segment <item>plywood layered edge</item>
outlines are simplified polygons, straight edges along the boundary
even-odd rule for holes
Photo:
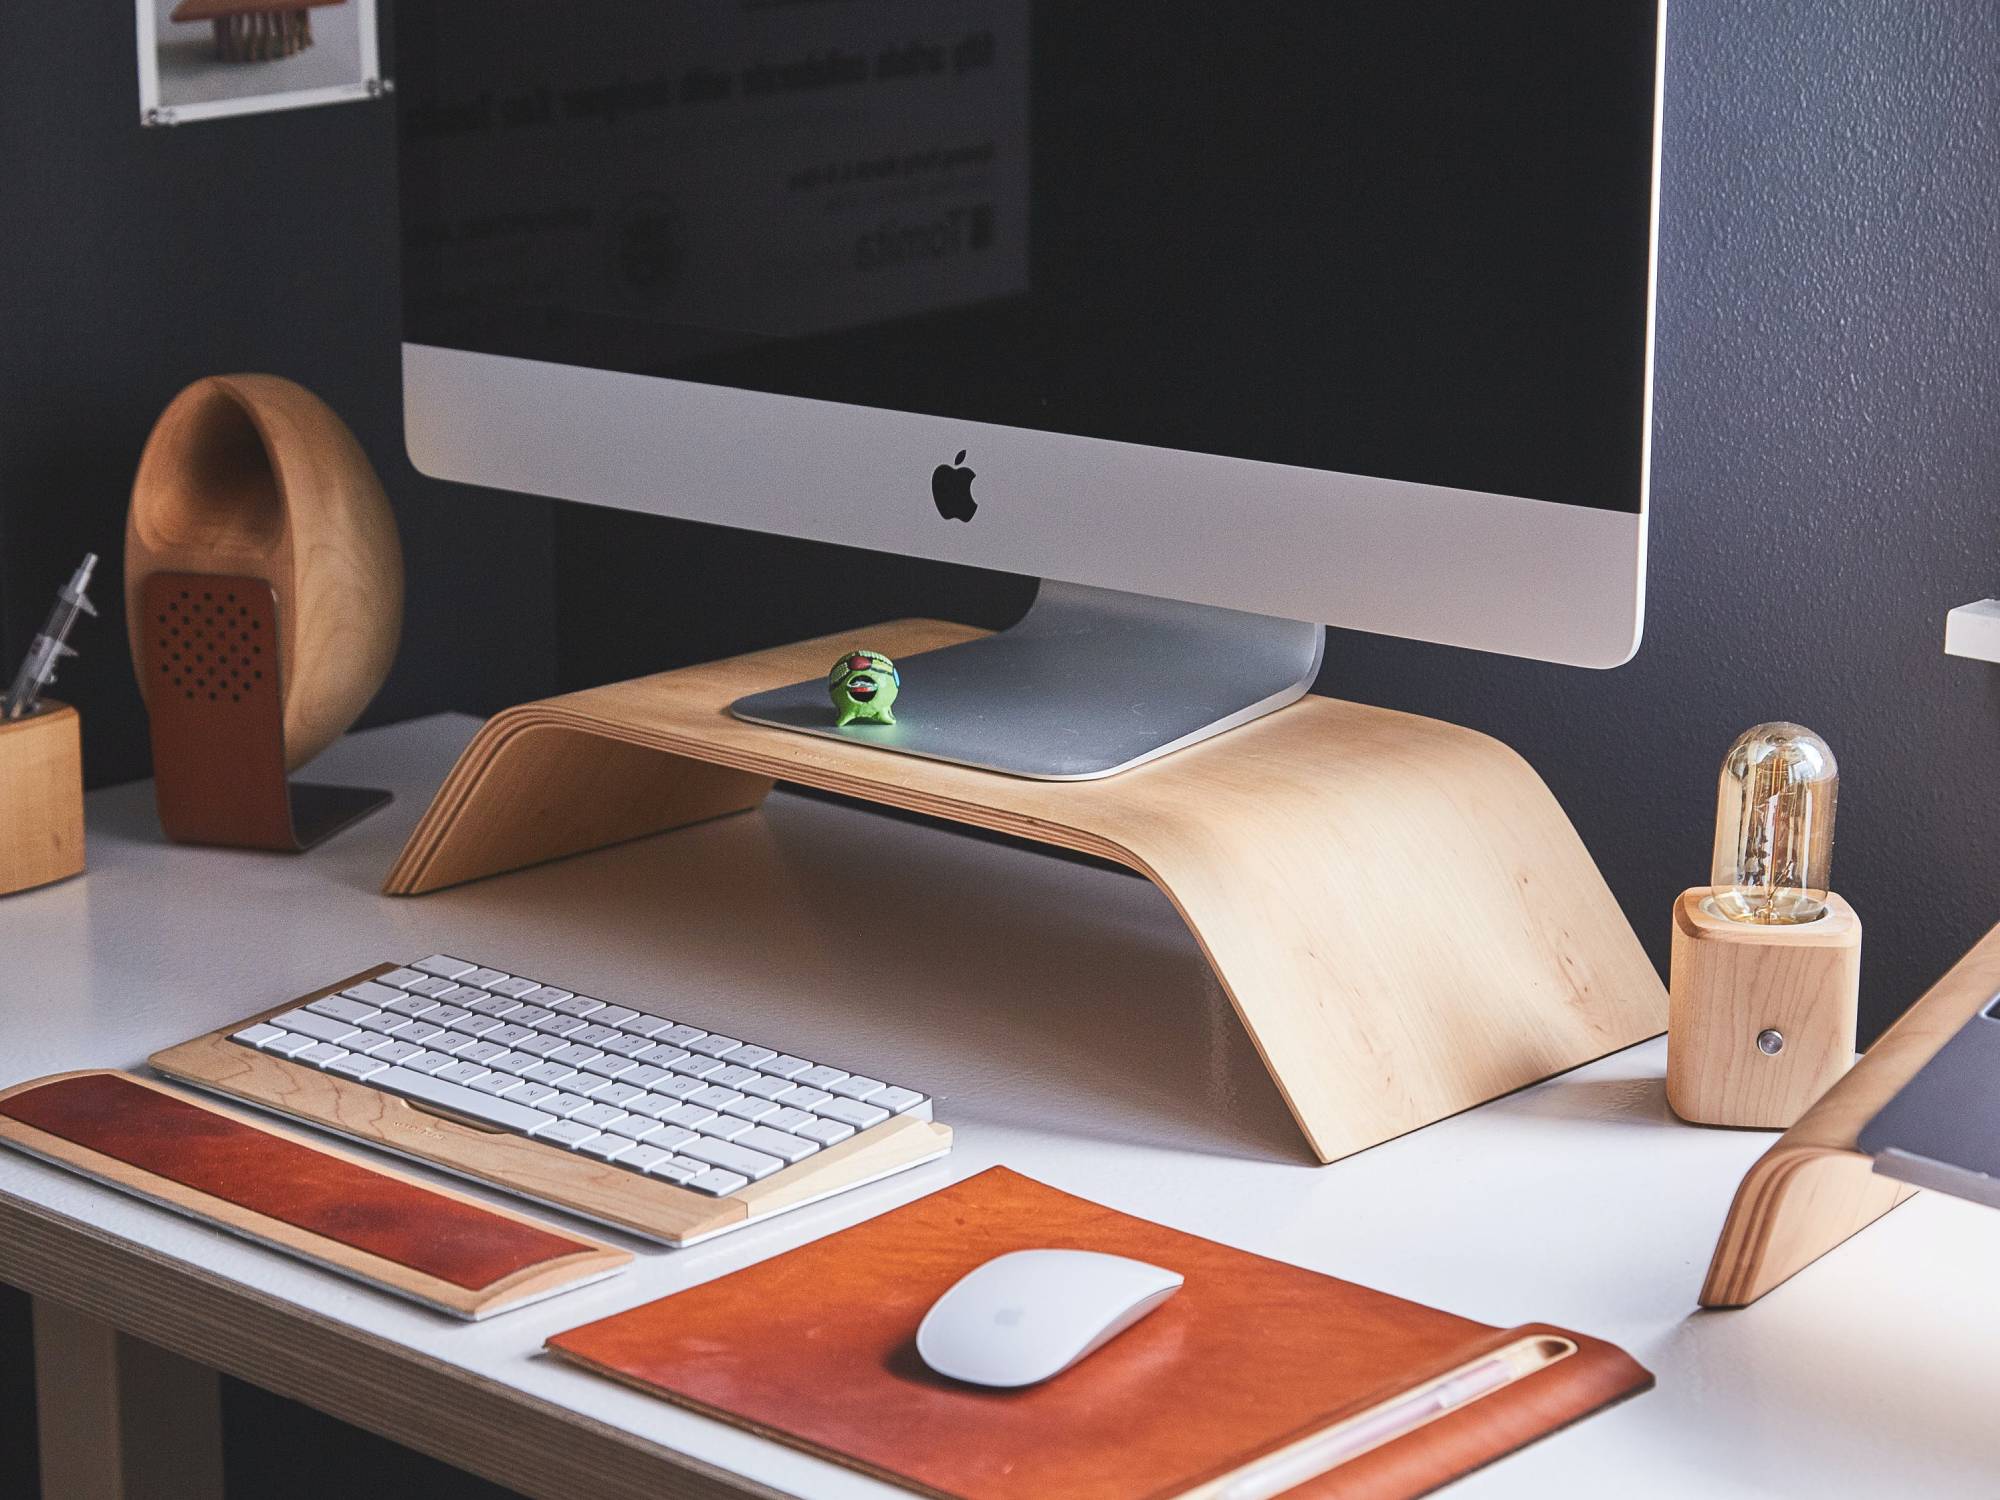
[[[1728,1308],[1748,1305],[1912,1196],[1914,1189],[1873,1173],[1871,1159],[1856,1147],[1860,1131],[2000,987],[2000,926],[1994,927],[1922,997],[1751,1168],[1738,1189],[1721,1232],[1699,1300],[1704,1307]]]
[[[858,639],[899,658],[979,636],[975,628],[910,619],[522,705],[495,716],[465,750],[387,878],[385,893],[411,896],[754,806],[779,780],[1097,856],[1135,870],[1164,891],[1194,936],[1317,1156],[1331,1161],[1663,1031],[1666,992],[1561,808],[1530,766],[1497,740],[1433,720],[1317,697],[1118,777],[1078,784],[1031,781],[742,722],[727,711],[737,697],[819,675]],[[906,672],[905,703],[921,713],[921,670]]]

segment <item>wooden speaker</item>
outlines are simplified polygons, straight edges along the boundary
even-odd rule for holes
[[[1786,925],[1763,925],[1729,920],[1705,906],[1713,887],[1697,887],[1682,894],[1675,905],[1669,1000],[1668,1100],[1676,1115],[1695,1124],[1787,1129],[1854,1064],[1862,924],[1840,896],[1827,892],[1824,915],[1813,921]]]
[[[307,848],[391,800],[387,791],[291,782],[286,778],[348,729],[378,690],[393,660],[402,622],[403,569],[397,532],[382,487],[350,430],[321,400],[288,379],[253,374],[205,378],[184,389],[159,417],[140,459],[126,529],[125,586],[131,650],[151,724],[157,806],[166,834],[179,842],[291,851]]]

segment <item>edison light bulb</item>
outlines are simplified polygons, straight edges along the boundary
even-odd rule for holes
[[[1818,735],[1796,723],[1777,722],[1758,725],[1740,736],[1725,756],[1720,773],[1710,908],[1737,922],[1778,925],[1811,922],[1825,915],[1838,783],[1838,769],[1832,751]]]

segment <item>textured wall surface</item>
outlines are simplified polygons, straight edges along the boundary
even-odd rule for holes
[[[2000,8],[1980,0],[1915,5],[1878,0],[1740,5],[1724,0],[1674,0],[1669,9],[1648,606],[1644,642],[1632,664],[1608,673],[1576,672],[1361,636],[1336,639],[1320,689],[1470,723],[1516,745],[1555,787],[1656,959],[1664,966],[1672,897],[1706,878],[1716,764],[1735,733],[1760,719],[1795,718],[1828,738],[1843,769],[1833,876],[1864,919],[1863,1038],[1873,1037],[2000,915],[2000,669],[1941,655],[1947,609],[2000,590]]]

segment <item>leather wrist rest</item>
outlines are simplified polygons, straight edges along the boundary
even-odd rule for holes
[[[448,1193],[115,1072],[86,1072],[27,1083],[0,1097],[0,1140],[262,1240],[274,1238],[255,1223],[216,1210],[223,1204],[470,1293],[483,1293],[556,1261],[569,1261],[590,1278],[629,1260],[629,1255]],[[329,1263],[340,1259],[290,1238],[283,1246]],[[192,1192],[169,1194],[147,1176]],[[337,1269],[361,1269],[344,1261]]]

